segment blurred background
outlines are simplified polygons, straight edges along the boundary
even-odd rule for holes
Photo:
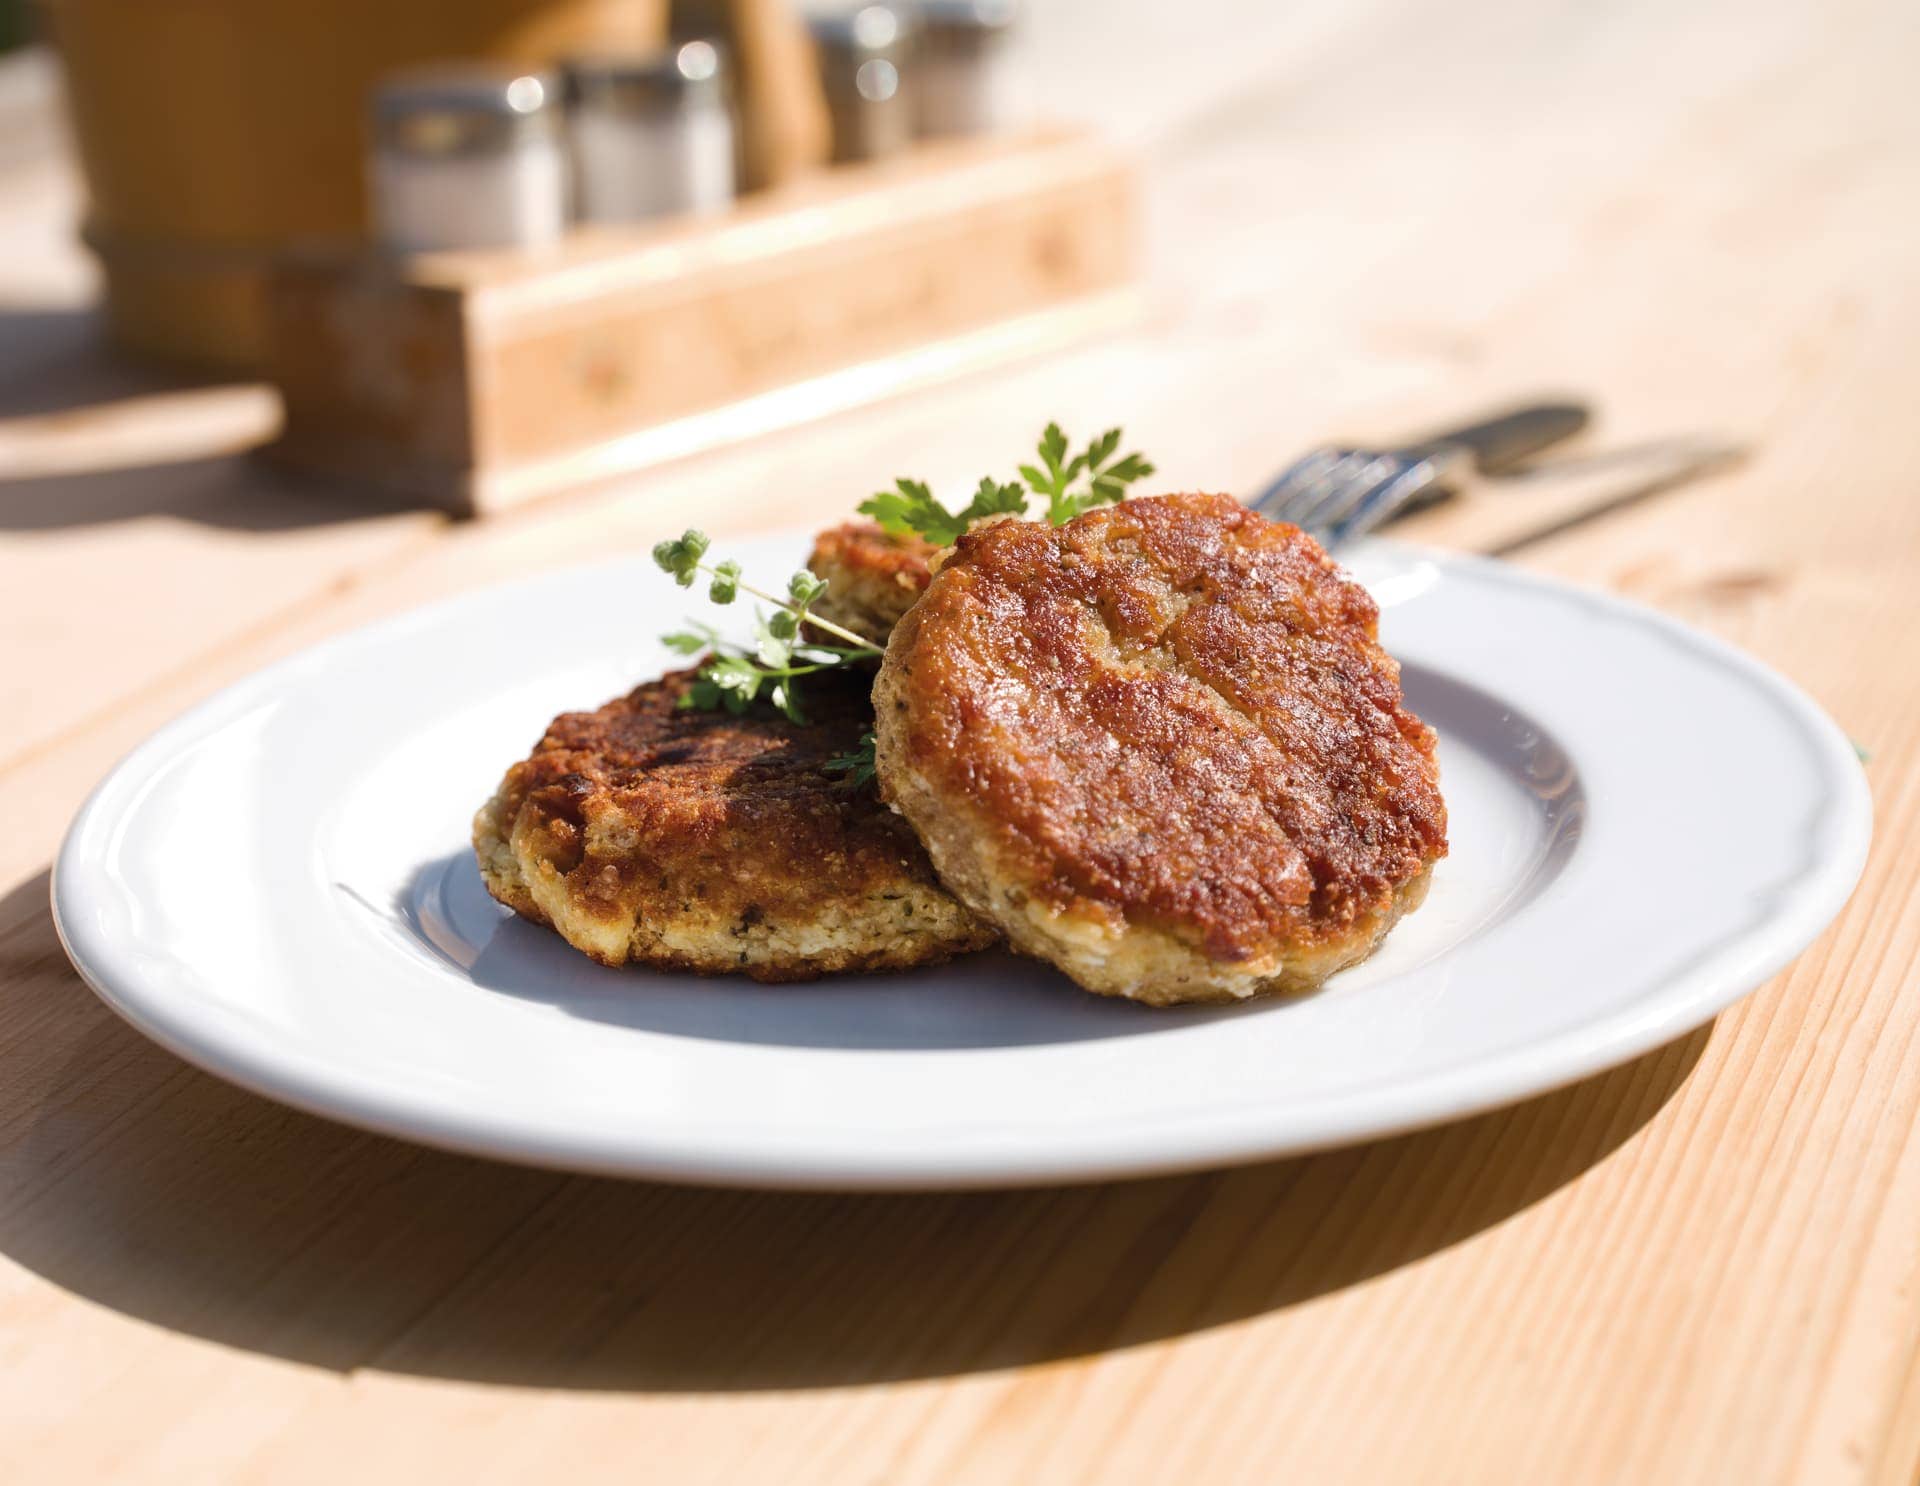
[[[1250,493],[1308,448],[1337,439],[1390,443],[1513,402],[1557,394],[1590,407],[1601,447],[1708,432],[1771,460],[1816,455],[1836,336],[1879,334],[1878,302],[1909,274],[1915,122],[1902,67],[1917,32],[1912,6],[1863,5],[1844,26],[1814,4],[1522,3],[974,0],[812,7],[772,0],[174,0],[0,0],[0,605],[0,621],[32,645],[84,656],[103,694],[151,673],[117,641],[115,615],[49,601],[115,572],[168,627],[164,652],[187,657],[430,549],[409,594],[503,575],[685,523],[796,526],[844,512],[875,484],[909,472],[948,490],[1015,461],[1050,417],[1077,433],[1117,423],[1177,484]],[[1412,532],[1493,551],[1616,499],[1611,485],[1554,504],[1536,483]],[[0,673],[0,697],[32,740],[54,737],[86,704],[54,667]]]
[[[275,379],[342,374],[328,359],[393,350],[370,341],[311,343],[338,325],[288,325],[289,266],[324,259],[334,274],[416,284],[436,276],[412,259],[439,253],[444,275],[473,290],[483,253],[536,294],[592,253],[610,262],[600,294],[631,284],[637,246],[698,221],[713,230],[770,213],[786,220],[757,244],[757,256],[804,249],[807,207],[884,196],[901,174],[954,177],[965,161],[927,148],[930,141],[1013,141],[1031,114],[1019,60],[1029,23],[1008,0],[905,0],[893,5],[799,7],[782,0],[434,0],[257,5],[238,0],[141,7],[100,0],[3,1],[0,45],[12,53],[0,89],[7,116],[9,229],[53,235],[20,242],[20,333],[32,337],[27,258],[43,257],[48,313],[81,286],[116,349],[159,366]],[[874,250],[894,273],[943,272],[927,254],[848,228],[851,253]],[[671,271],[697,294],[715,259],[698,240]],[[805,370],[869,353],[845,336]],[[711,393],[736,395],[789,379],[776,371]],[[391,423],[431,417],[411,404],[381,409]],[[349,315],[337,281],[320,318]],[[656,421],[677,410],[636,406],[629,421]],[[76,229],[87,258],[60,251]]]

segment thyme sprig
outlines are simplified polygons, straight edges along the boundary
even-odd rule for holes
[[[738,561],[705,562],[711,543],[706,533],[690,528],[680,538],[658,543],[652,553],[655,563],[682,587],[691,587],[702,573],[709,577],[708,598],[717,605],[731,605],[743,592],[774,606],[772,613],[756,612],[751,646],[727,640],[711,627],[697,622],[662,637],[663,643],[679,654],[711,656],[677,704],[683,708],[716,709],[742,714],[762,693],[793,723],[806,722],[795,684],[801,677],[881,657],[882,651],[854,632],[811,612],[811,606],[827,591],[827,582],[803,567],[792,575],[785,599],[743,582]],[[808,626],[849,642],[838,646],[809,638],[804,631]]]

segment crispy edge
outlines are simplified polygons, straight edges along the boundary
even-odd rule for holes
[[[642,900],[598,912],[571,881],[582,860],[577,836],[557,840],[554,823],[535,803],[531,767],[553,736],[552,729],[531,758],[512,765],[496,792],[475,815],[471,839],[488,893],[523,918],[549,928],[595,962],[614,967],[630,962],[706,975],[743,974],[768,984],[803,981],[834,973],[900,970],[936,964],[997,943],[998,931],[972,914],[931,876],[906,873],[842,897],[814,893],[755,916],[692,910],[692,897],[678,911],[648,913]],[[617,700],[589,715],[594,717],[621,704]]]
[[[828,582],[827,592],[812,607],[823,617],[883,645],[894,627],[927,588],[934,561],[942,549],[918,537],[895,537],[875,522],[856,519],[819,533],[808,560],[809,569]]]

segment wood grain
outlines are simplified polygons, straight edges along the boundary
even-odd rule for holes
[[[62,524],[54,487],[0,468],[0,605],[12,635],[0,682],[33,702],[0,715],[0,1479],[69,1481],[618,1480],[946,1483],[1023,1481],[1909,1483],[1920,1465],[1920,687],[1920,532],[1909,405],[1920,378],[1920,106],[1908,80],[1920,19],[1910,4],[1398,3],[1128,7],[1059,0],[1034,15],[1049,55],[1077,58],[1061,95],[1128,99],[1126,126],[1148,155],[1155,312],[1143,332],[1075,355],[717,452],[608,491],[477,525],[319,520],[238,465],[223,499],[257,526],[219,526],[182,511],[177,462],[84,476],[86,414],[61,431],[49,375],[26,387],[0,370],[0,461],[15,413],[33,417],[33,458],[95,483],[98,519]],[[1787,971],[1699,1035],[1594,1081],[1480,1120],[1327,1156],[1189,1178],[1018,1194],[845,1199],[688,1191],[533,1173],[420,1151],[284,1111],[191,1071],[120,1026],[65,969],[45,914],[46,862],[77,800],[119,753],[184,704],[311,639],[473,584],[645,543],[694,514],[713,529],[803,524],[841,510],[880,473],[967,484],[1051,415],[1078,429],[1116,418],[1179,484],[1248,490],[1307,442],[1414,430],[1523,393],[1571,388],[1601,403],[1594,449],[1701,431],[1750,441],[1746,466],[1518,546],[1527,566],[1624,592],[1734,640],[1794,677],[1870,750],[1878,833],[1864,882],[1838,923]],[[0,268],[30,301],[69,302],[75,278],[50,247]],[[1426,517],[1426,539],[1486,544],[1485,518],[1462,506]],[[66,188],[40,168],[0,197],[57,212]],[[56,241],[4,217],[8,241]]]

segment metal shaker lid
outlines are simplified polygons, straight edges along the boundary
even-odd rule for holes
[[[1008,31],[1017,19],[1019,7],[1016,0],[919,0],[918,11],[922,28],[930,39],[943,39],[947,33],[1001,35]]]
[[[378,146],[423,156],[445,156],[499,149],[525,140],[551,138],[559,129],[557,93],[551,76],[511,65],[446,64],[410,69],[389,75],[376,85],[371,97],[372,128]]]
[[[857,69],[866,60],[899,62],[910,38],[912,23],[909,12],[890,4],[864,4],[845,11],[810,15],[808,25],[825,64]]]
[[[602,106],[618,110],[651,112],[724,101],[727,77],[727,58],[723,45],[700,37],[662,50],[633,53],[596,53],[570,58],[564,65],[569,103],[591,107]]]
[[[912,39],[911,12],[886,4],[865,4],[844,12],[814,15],[809,21],[831,105],[886,104],[901,93],[901,74]]]

